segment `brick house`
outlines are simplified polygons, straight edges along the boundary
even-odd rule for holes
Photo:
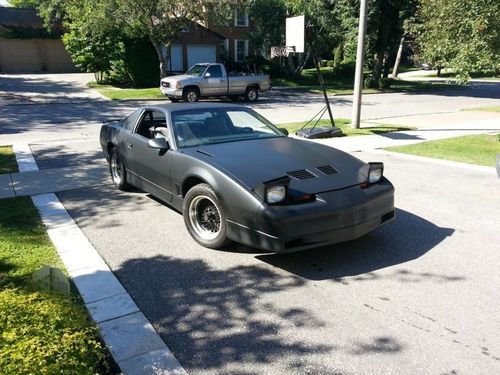
[[[228,61],[242,62],[251,52],[251,47],[249,43],[249,34],[254,28],[254,24],[246,11],[235,10],[234,15],[226,24],[222,25],[210,24],[204,25],[193,23],[187,26],[179,33],[179,37],[172,45],[170,51],[171,57],[168,62],[170,72],[182,72],[186,70],[194,64],[202,62],[219,62]],[[168,55],[167,50],[164,54]]]
[[[75,72],[76,69],[68,53],[65,49],[57,29],[54,34],[48,33],[44,27],[43,21],[32,8],[22,8],[0,7],[0,72],[5,73],[40,72]]]

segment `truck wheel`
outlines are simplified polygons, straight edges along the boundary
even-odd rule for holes
[[[197,102],[199,99],[199,95],[198,90],[197,90],[193,88],[189,88],[184,91],[183,96],[184,101],[194,103],[192,102]]]
[[[258,99],[259,93],[259,92],[258,88],[254,87],[248,87],[245,93],[245,98],[247,102],[254,102]]]
[[[185,224],[192,237],[201,245],[210,248],[217,249],[225,245],[228,241],[226,234],[226,217],[219,200],[210,185],[203,183],[191,188],[186,195],[183,204],[183,215]]]

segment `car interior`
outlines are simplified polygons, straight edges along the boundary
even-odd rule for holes
[[[163,137],[168,140],[169,136],[165,116],[163,112],[153,111],[146,111],[136,129],[136,133],[146,138],[150,139]]]

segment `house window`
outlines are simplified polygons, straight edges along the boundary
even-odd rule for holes
[[[248,40],[240,40],[236,39],[235,42],[235,62],[239,62],[243,61],[248,54]]]
[[[246,27],[248,27],[249,23],[249,18],[248,13],[242,10],[236,10],[235,13],[235,26]]]

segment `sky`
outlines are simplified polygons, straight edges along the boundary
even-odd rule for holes
[[[5,6],[9,5],[7,1],[8,0],[0,0],[0,6]]]

